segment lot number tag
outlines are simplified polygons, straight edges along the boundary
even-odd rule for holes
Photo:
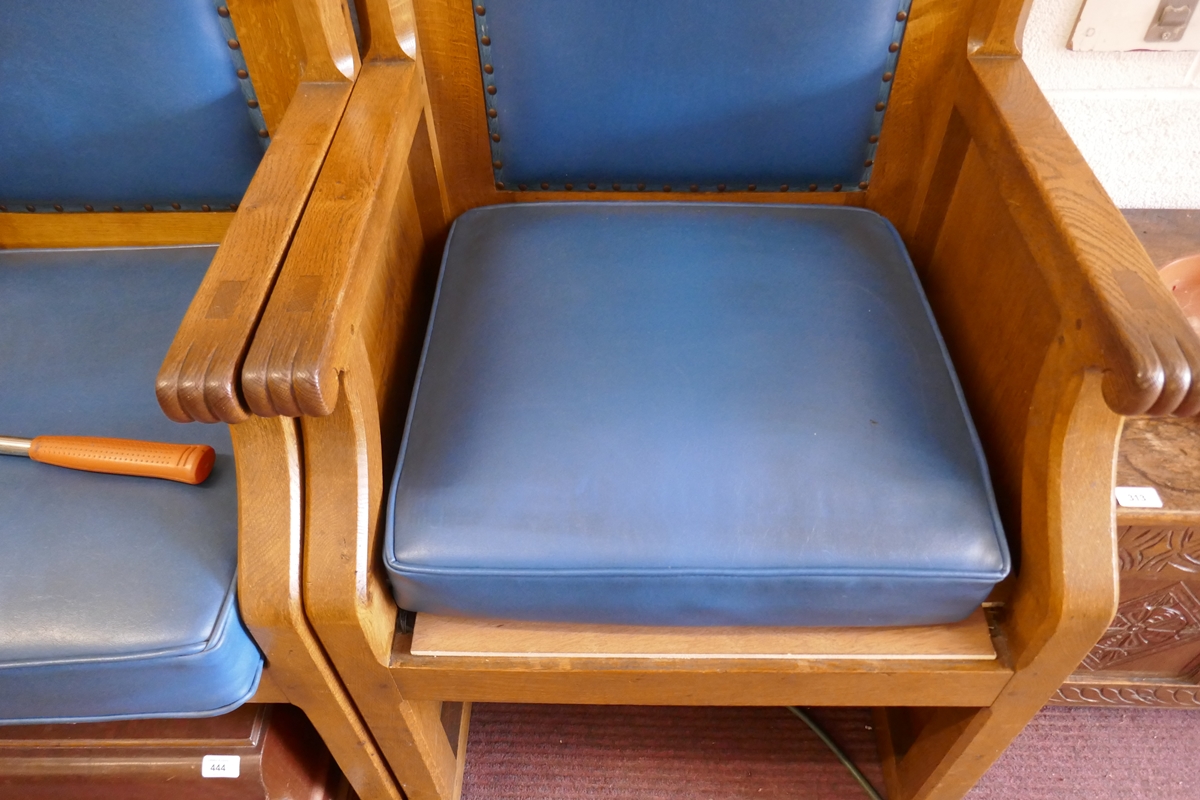
[[[1163,503],[1156,489],[1152,487],[1115,487],[1116,502],[1121,506],[1129,508],[1163,508]]]
[[[202,757],[201,774],[202,778],[238,778],[240,774],[240,756],[220,755],[206,755]]]

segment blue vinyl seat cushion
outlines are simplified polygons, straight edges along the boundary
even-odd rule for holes
[[[948,357],[903,245],[889,222],[869,211],[846,208],[719,204],[551,203],[485,207],[465,213],[452,227],[391,495],[384,555],[398,604],[407,610],[489,617],[623,624],[857,626],[941,623],[965,618],[1009,571],[1009,558],[981,450]]]
[[[212,444],[218,454],[212,476],[201,486],[67,470],[13,457],[0,457],[0,724],[163,716],[180,717],[218,714],[241,703],[255,691],[264,662],[238,617],[236,601],[237,501],[231,442],[226,426],[181,426],[166,420],[156,402],[154,385],[160,363],[216,249],[204,247],[0,251],[0,432],[6,435],[77,434]]]

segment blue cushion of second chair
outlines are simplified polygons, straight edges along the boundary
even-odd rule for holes
[[[216,714],[242,702],[256,691],[263,660],[238,617],[236,600],[237,496],[230,435],[226,426],[178,425],[164,418],[154,394],[156,371],[216,249],[207,247],[0,251],[0,434],[30,437],[43,434],[88,435],[212,444],[218,454],[212,476],[201,486],[69,470],[12,457],[0,457],[0,724],[161,716],[180,717]]]
[[[884,218],[860,209],[726,204],[571,203],[487,207],[469,212],[454,223],[393,488],[385,555],[399,605],[410,610],[492,617],[603,623],[697,625],[888,625],[950,622],[969,615],[1010,567],[982,453],[951,365],[903,245]]]

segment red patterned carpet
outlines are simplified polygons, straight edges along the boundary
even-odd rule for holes
[[[553,706],[476,704],[473,708],[463,800],[658,800],[668,798],[843,800],[866,796],[842,766],[801,721],[782,708],[693,708]],[[1041,713],[970,795],[970,800],[1050,799],[1177,800],[1200,798],[1200,714],[1186,711],[1049,708]],[[813,714],[883,794],[883,787],[869,711],[859,709],[813,709]]]

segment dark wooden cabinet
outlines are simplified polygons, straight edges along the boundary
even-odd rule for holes
[[[224,716],[200,719],[138,720],[112,722],[0,727],[0,797],[33,800],[183,800],[190,798],[213,800],[345,800],[352,795],[324,745],[303,713],[291,705],[246,705]],[[237,756],[238,778],[203,777],[201,766],[205,756]]]

